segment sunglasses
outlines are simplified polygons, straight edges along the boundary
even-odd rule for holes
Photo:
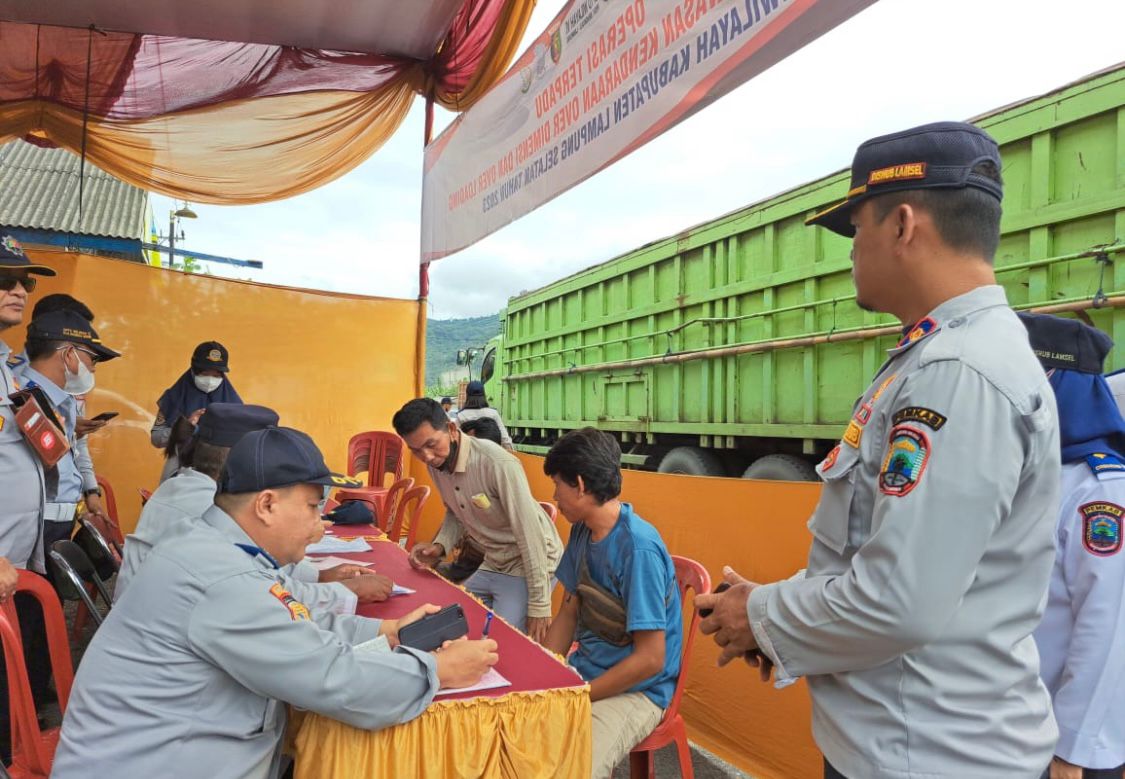
[[[17,284],[21,284],[27,293],[31,293],[36,289],[38,279],[32,277],[0,276],[0,291],[11,292]]]

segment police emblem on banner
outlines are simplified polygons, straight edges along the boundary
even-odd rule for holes
[[[1125,509],[1116,504],[1107,502],[1092,502],[1080,506],[1078,510],[1083,518],[1083,544],[1087,551],[1098,556],[1110,556],[1116,554],[1122,548],[1122,518],[1125,513]]]
[[[921,479],[931,452],[930,442],[924,432],[906,425],[898,425],[891,430],[887,452],[884,458],[879,479],[880,491],[888,495],[900,497],[910,493]]]

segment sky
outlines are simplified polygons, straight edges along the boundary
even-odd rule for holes
[[[1066,3],[1029,3],[1025,0],[978,0],[957,3],[914,0],[881,0],[618,163],[473,246],[431,265],[430,316],[441,319],[494,314],[512,297],[643,245],[849,166],[855,147],[867,138],[930,121],[968,118],[1054,89],[1125,59],[1125,3],[1118,0],[1072,0]],[[417,298],[424,104],[419,98],[398,133],[362,165],[328,185],[288,200],[253,206],[191,205],[200,218],[181,222],[186,236],[177,246],[206,253],[264,261],[260,271],[207,263],[212,274],[285,285],[410,299]],[[538,0],[521,52],[566,4],[562,0]],[[154,194],[152,208],[163,231],[172,200]],[[454,117],[438,109],[438,130]]]

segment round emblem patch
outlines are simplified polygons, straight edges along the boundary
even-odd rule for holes
[[[222,362],[222,355],[219,349],[211,349],[208,354],[208,360],[216,362]]]
[[[1116,504],[1105,502],[1092,502],[1079,507],[1079,512],[1083,517],[1083,544],[1087,551],[1098,556],[1110,556],[1116,554],[1122,548],[1122,519],[1125,509]]]
[[[898,425],[891,430],[887,453],[883,462],[879,479],[880,490],[885,494],[900,497],[912,491],[921,479],[931,451],[928,438],[921,430],[905,425]]]

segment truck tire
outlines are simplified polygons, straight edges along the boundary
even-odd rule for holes
[[[753,479],[812,482],[820,480],[814,467],[805,460],[793,455],[783,454],[772,454],[760,458],[750,465],[743,474],[743,478]]]
[[[661,461],[657,469],[659,473],[667,473],[700,476],[720,477],[725,476],[726,472],[718,456],[712,452],[696,447],[684,446],[675,448],[668,452]]]

